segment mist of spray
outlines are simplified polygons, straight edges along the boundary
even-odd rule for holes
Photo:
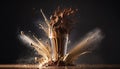
[[[64,60],[69,63],[73,63],[72,62],[76,60],[74,59],[76,59],[81,55],[86,54],[84,53],[89,53],[90,52],[96,48],[103,38],[103,36],[100,29],[96,28],[98,29],[95,29],[87,34],[87,35],[83,37],[85,38],[82,38],[75,46],[74,44],[75,47],[69,51],[65,59]]]

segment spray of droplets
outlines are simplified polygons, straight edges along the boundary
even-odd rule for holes
[[[39,24],[40,28],[44,31],[47,36],[49,40],[48,42],[50,43],[46,44],[41,40],[35,36],[32,36],[32,38],[28,36],[22,31],[21,32],[20,36],[19,36],[21,40],[29,45],[35,49],[38,53],[38,54],[42,56],[43,57],[37,58],[35,58],[35,62],[36,61],[40,63],[40,66],[49,66],[54,65],[58,66],[65,65],[72,65],[73,63],[78,57],[79,56],[88,52],[92,51],[93,48],[94,50],[95,45],[99,43],[100,43],[100,42],[103,38],[102,33],[101,35],[101,30],[99,29],[98,28],[90,32],[82,39],[75,45],[73,46],[75,47],[68,52],[67,51],[68,42],[70,33],[72,28],[72,25],[75,24],[74,14],[77,12],[77,9],[68,8],[64,9],[57,8],[59,9],[55,10],[54,14],[50,16],[50,19],[47,19],[47,18],[41,9],[40,11],[42,14],[44,18],[45,22],[45,23],[43,26],[42,23]]]

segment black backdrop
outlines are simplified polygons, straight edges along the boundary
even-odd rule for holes
[[[102,58],[104,62],[102,63],[116,64],[120,63],[120,58],[119,54],[120,50],[119,51],[120,47],[119,38],[120,40],[119,27],[119,6],[118,2],[113,0],[73,0],[47,0],[49,1],[43,0],[37,1],[33,0],[35,1],[5,1],[0,3],[2,3],[1,6],[2,7],[0,15],[1,18],[0,25],[1,34],[0,32],[1,37],[0,40],[1,40],[0,45],[0,64],[6,63],[4,64],[16,63],[17,58],[18,60],[19,55],[21,52],[23,53],[27,52],[27,48],[22,45],[18,39],[18,35],[20,30],[24,30],[28,31],[29,30],[34,31],[35,29],[34,30],[33,18],[35,14],[35,12],[33,8],[42,8],[48,16],[52,13],[55,8],[59,5],[63,7],[67,7],[67,6],[71,7],[78,8],[80,12],[80,21],[77,25],[77,31],[74,32],[76,32],[73,39],[74,41],[72,42],[76,42],[74,38],[78,39],[77,38],[82,36],[89,31],[97,27],[98,27],[102,30],[105,35],[105,37],[100,46],[98,50],[96,51]],[[94,61],[93,62],[94,64]]]

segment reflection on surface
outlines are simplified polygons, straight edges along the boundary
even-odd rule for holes
[[[23,64],[25,65],[21,64],[22,65],[18,64],[11,64],[13,65],[9,64],[5,65],[1,64],[0,67],[0,69],[104,69],[102,68],[107,69],[112,68],[112,69],[116,68],[120,68],[120,65],[116,65],[114,64],[110,65],[104,64],[89,64],[91,65],[87,64],[82,64],[75,66],[57,66],[43,67],[39,67],[39,65],[33,65]]]

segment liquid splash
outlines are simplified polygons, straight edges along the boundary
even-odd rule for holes
[[[71,8],[62,9],[58,8],[50,18],[49,21],[43,12],[42,9],[40,10],[44,18],[45,22],[44,26],[43,24],[39,24],[40,28],[44,31],[46,36],[48,37],[49,41],[47,44],[35,36],[34,37],[34,34],[32,38],[28,36],[22,31],[21,30],[20,39],[35,49],[38,53],[38,54],[42,56],[42,57],[35,58],[35,62],[36,60],[39,64],[39,66],[62,66],[75,65],[73,64],[76,59],[78,59],[78,57],[82,55],[92,51],[92,50],[96,44],[100,43],[100,42],[103,38],[102,33],[101,35],[101,30],[99,29],[98,28],[90,32],[80,41],[75,45],[74,44],[74,48],[67,53],[67,48],[69,41],[69,37],[72,27],[72,25],[76,23],[75,18],[74,20],[74,15],[77,11],[77,9],[74,10]]]

